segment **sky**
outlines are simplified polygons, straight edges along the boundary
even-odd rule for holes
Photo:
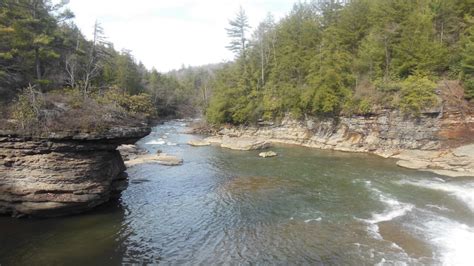
[[[179,69],[182,65],[189,66],[196,66],[232,60],[233,54],[225,48],[229,41],[225,29],[228,25],[229,20],[234,18],[241,5],[245,10],[253,29],[271,12],[276,20],[286,15],[292,7],[295,0],[149,0],[70,0],[68,7],[72,10],[75,15],[74,21],[89,40],[93,31],[93,25],[97,19],[103,28],[108,41],[112,42],[117,50],[127,49],[131,51],[137,61],[141,61],[149,69],[155,67],[158,71],[165,72],[174,69]]]

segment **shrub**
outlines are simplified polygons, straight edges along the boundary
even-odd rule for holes
[[[149,94],[143,93],[136,95],[130,95],[121,91],[116,88],[108,90],[101,96],[97,96],[97,102],[104,104],[114,104],[132,114],[143,114],[147,116],[156,116],[156,109],[154,105],[151,97]]]
[[[42,107],[44,105],[43,96],[40,92],[35,91],[33,87],[29,85],[29,87],[23,90],[18,96],[17,100],[13,104],[11,108],[12,110],[12,118],[18,122],[22,130],[32,127],[36,126],[39,121],[40,112],[39,111]]]
[[[463,83],[465,91],[465,98],[469,100],[474,99],[474,78],[469,78],[471,79],[465,79]]]
[[[417,75],[412,75],[405,80],[401,82],[400,101],[400,107],[403,112],[414,115],[418,115],[425,109],[434,107],[438,103],[438,99],[435,93],[436,84],[425,76]]]

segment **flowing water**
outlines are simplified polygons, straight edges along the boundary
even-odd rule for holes
[[[394,161],[366,154],[344,153],[289,146],[278,146],[271,149],[280,155],[274,158],[260,158],[257,151],[242,152],[212,147],[191,147],[185,144],[188,140],[199,137],[180,133],[185,129],[184,121],[172,121],[156,127],[150,135],[140,141],[139,145],[154,154],[157,149],[182,157],[185,164],[175,167],[147,164],[139,165],[129,169],[130,185],[118,202],[108,204],[86,214],[62,218],[35,220],[0,217],[0,264],[51,265],[57,264],[80,265],[111,265],[132,263],[195,264],[253,264],[400,265],[472,265],[474,261],[474,178],[448,178],[434,174],[398,168]]]

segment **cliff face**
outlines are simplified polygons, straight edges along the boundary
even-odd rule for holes
[[[471,112],[457,111],[448,105],[444,107],[449,107],[423,114],[419,118],[407,117],[397,111],[386,111],[369,116],[340,117],[336,119],[324,119],[308,118],[299,121],[287,117],[278,125],[263,125],[256,127],[241,127],[225,128],[217,134],[221,136],[208,138],[208,142],[219,144],[238,142],[242,139],[251,139],[276,143],[293,144],[315,148],[354,152],[370,152],[387,158],[390,157],[399,159],[398,165],[404,167],[435,172],[439,174],[451,176],[474,176],[474,123],[474,116]]]
[[[447,147],[454,142],[469,142],[469,138],[474,135],[474,119],[470,117],[465,119],[442,118],[440,113],[432,113],[423,115],[417,119],[407,118],[395,111],[386,111],[386,112],[371,116],[342,117],[338,119],[329,119],[325,120],[308,118],[303,121],[298,121],[287,117],[278,126],[245,127],[225,129],[219,132],[223,135],[239,137],[247,136],[264,138],[270,141],[278,143],[296,144],[311,147],[345,151],[368,152],[377,152],[382,153],[404,149],[429,150],[439,150]]]
[[[370,152],[387,158],[391,157],[399,160],[397,164],[403,167],[434,172],[439,174],[453,177],[460,176],[474,176],[474,143],[474,119],[472,115],[455,116],[455,115],[443,116],[443,112],[425,114],[416,119],[408,118],[395,111],[388,111],[368,117],[341,117],[337,119],[321,120],[308,118],[303,121],[298,121],[287,117],[278,125],[270,125],[255,127],[226,128],[220,131],[216,137],[209,137],[206,142],[233,147],[233,143],[239,143],[243,140],[248,140],[277,143],[292,144],[315,148],[354,152]]]
[[[98,134],[79,134],[63,133],[35,138],[16,135],[6,132],[0,132],[0,213],[16,216],[28,215],[37,216],[56,216],[82,212],[90,209],[120,195],[120,192],[126,188],[127,182],[124,163],[120,154],[116,149],[119,144],[133,143],[150,133],[149,128],[121,128]]]
[[[456,147],[474,142],[474,107],[464,100],[463,89],[457,81],[444,81],[439,87],[437,92],[440,105],[432,110],[427,110],[418,117],[406,116],[399,111],[391,110],[385,110],[369,116],[342,116],[337,118],[325,119],[308,117],[299,121],[286,117],[279,125],[267,125],[255,127],[248,127],[230,128],[222,130],[220,134],[230,136],[243,136],[260,137],[275,142],[294,144],[317,148],[361,152],[372,152],[382,155],[389,156],[402,150],[438,151]]]

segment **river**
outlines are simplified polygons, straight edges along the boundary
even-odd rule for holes
[[[152,164],[143,164],[128,169],[130,184],[119,201],[110,203],[86,214],[52,219],[16,219],[0,216],[0,264],[45,265],[63,264],[72,265],[112,265],[133,263],[194,264],[289,264],[386,265],[399,264],[472,265],[474,258],[474,178],[452,178],[396,167],[395,161],[368,154],[347,153],[292,146],[278,146],[271,148],[280,155],[273,158],[260,158],[257,151],[240,152],[210,146],[197,148],[186,145],[187,140],[200,137],[181,133],[185,130],[185,121],[171,121],[154,128],[150,135],[139,141],[138,145],[153,153],[158,150],[184,158],[184,165],[175,167]]]

